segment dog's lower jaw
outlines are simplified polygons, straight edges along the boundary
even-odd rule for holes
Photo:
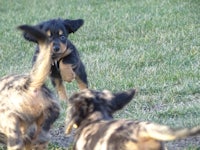
[[[68,48],[67,50],[67,48],[63,51],[65,52],[59,53],[53,53],[52,58],[53,60],[58,62],[63,58],[70,54],[72,51],[72,49]]]

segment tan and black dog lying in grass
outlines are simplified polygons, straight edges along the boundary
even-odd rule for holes
[[[126,104],[130,102],[133,97],[135,93],[134,89],[122,92],[116,93],[112,93],[106,90],[101,92],[87,89],[89,90],[84,90],[78,93],[73,94],[69,100],[69,105],[67,122],[66,133],[69,134],[72,128],[78,128],[75,132],[75,141],[74,150],[161,150],[165,149],[162,141],[169,141],[195,135],[200,133],[200,127],[195,127],[191,129],[182,129],[176,130],[166,126],[148,122],[143,122],[131,120],[113,120],[113,113],[118,110],[122,109]]]
[[[53,93],[49,90],[45,84],[45,82],[50,72],[51,65],[52,45],[49,41],[45,33],[31,26],[23,25],[18,28],[27,32],[35,38],[39,44],[40,52],[33,67],[30,72],[26,75],[12,75],[4,77],[0,80],[0,119],[1,117],[0,126],[0,141],[6,144],[8,150],[21,150],[28,149],[26,150],[38,149],[42,150],[46,148],[49,139],[48,134],[51,126],[59,116],[60,107],[58,102],[55,98]]]

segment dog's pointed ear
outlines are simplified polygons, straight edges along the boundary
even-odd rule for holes
[[[45,43],[43,42],[47,41],[48,38],[44,32],[34,26],[24,25],[20,25],[22,26],[18,26],[18,29],[22,30],[23,32],[28,34],[33,38],[34,38],[35,41],[37,41],[37,43],[42,43],[40,42]]]
[[[115,93],[113,94],[113,98],[109,101],[108,102],[109,105],[112,111],[113,112],[114,112],[121,109],[130,102],[133,98],[136,92],[136,90],[134,89],[129,89],[131,90]]]
[[[76,32],[84,23],[84,20],[83,19],[71,20],[68,19],[64,20],[64,25],[69,34],[72,33]]]
[[[28,32],[24,31],[23,33],[23,37],[27,40],[35,43],[38,43],[37,39]],[[37,29],[41,30],[43,27],[43,23],[33,26]]]

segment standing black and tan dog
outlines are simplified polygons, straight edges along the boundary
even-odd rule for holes
[[[162,141],[168,141],[182,138],[193,135],[200,134],[200,126],[189,129],[182,129],[176,130],[172,129],[167,126],[157,124],[148,122],[142,122],[130,120],[114,120],[112,114],[116,111],[120,109],[124,106],[131,101],[135,93],[134,89],[128,91],[116,93],[112,93],[108,91],[96,91],[87,89],[82,91],[71,96],[69,100],[69,108],[68,113],[66,133],[70,133],[70,132],[73,127],[78,129],[75,133],[75,141],[74,150],[163,150],[164,148]]]
[[[4,77],[0,80],[0,119],[1,117],[0,126],[0,141],[6,144],[8,150],[40,149],[44,149],[47,145],[48,140],[48,133],[51,126],[55,121],[58,118],[60,109],[58,101],[55,98],[53,94],[44,84],[50,72],[51,64],[51,57],[53,49],[53,43],[51,43],[45,33],[35,28],[30,26],[25,25],[18,28],[30,34],[37,41],[39,45],[40,51],[34,65],[29,74],[25,75],[12,75]]]
[[[77,83],[78,83],[79,89],[83,89],[88,88],[87,74],[86,73],[84,65],[81,60],[79,56],[79,54],[76,48],[70,41],[68,38],[68,34],[76,32],[83,24],[85,22],[81,19],[75,20],[70,20],[55,19],[47,21],[46,21],[39,24],[34,27],[36,27],[47,33],[48,36],[53,45],[53,56],[52,54],[53,63],[51,69],[51,73],[50,75],[52,82],[56,89],[60,98],[66,100],[67,96],[64,85],[63,86],[63,81],[70,82],[74,79],[76,79]],[[25,31],[24,35],[25,39],[34,42],[38,44],[37,40],[31,35]],[[34,62],[40,50],[39,46],[37,45],[33,61]]]

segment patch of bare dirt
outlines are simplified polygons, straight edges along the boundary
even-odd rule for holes
[[[178,140],[170,142],[167,142],[166,145],[168,149],[169,150],[181,150],[185,149],[189,147],[192,149],[190,150],[200,150],[200,136],[196,136],[192,137],[189,137],[185,139]]]
[[[66,148],[70,146],[73,142],[73,135],[66,135],[64,130],[64,126],[62,126],[60,127],[55,129],[51,129],[50,131],[51,137],[50,142],[55,144],[61,147]]]

